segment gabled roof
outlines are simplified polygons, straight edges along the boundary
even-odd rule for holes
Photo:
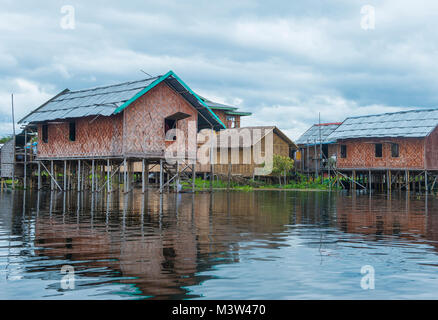
[[[199,118],[200,127],[209,127],[213,125],[215,129],[225,128],[225,126],[204,101],[197,96],[172,70],[164,75],[137,81],[127,82],[114,85],[92,88],[83,90],[73,91],[66,89],[29,114],[19,121],[19,123],[34,123],[38,122],[98,115],[107,116],[119,113],[158,84],[164,82],[178,93],[190,103],[201,115]]]
[[[253,127],[230,128],[220,131],[217,137],[218,146],[221,142],[221,137],[227,137],[234,134],[238,135],[244,130],[249,131],[251,138],[251,147],[261,140],[256,141],[252,138],[254,138],[253,132],[256,130],[261,130],[261,138],[265,137],[268,134],[273,131],[276,134],[292,147],[297,148],[296,144],[291,140],[279,129],[275,126],[251,126]],[[243,138],[244,137],[240,136],[239,146],[243,146]]]
[[[338,128],[341,123],[331,123],[315,124],[306,131],[301,137],[296,140],[296,144],[301,145],[306,145],[321,144],[319,143],[326,144],[334,142],[329,139],[328,138],[331,133]]]
[[[434,109],[420,109],[408,111],[381,114],[347,118],[335,131],[331,133],[327,139],[334,140],[354,138],[377,137],[426,137],[438,126],[438,108]]]

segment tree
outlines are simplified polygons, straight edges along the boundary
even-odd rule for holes
[[[273,169],[272,173],[277,176],[278,176],[280,185],[281,185],[281,176],[285,177],[284,178],[284,184],[286,184],[286,178],[290,171],[293,169],[294,165],[294,160],[286,156],[276,155],[274,155],[273,160]]]
[[[3,144],[7,142],[13,138],[9,136],[7,136],[5,137],[0,138],[0,144]]]

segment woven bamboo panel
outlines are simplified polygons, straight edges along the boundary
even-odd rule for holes
[[[122,118],[121,115],[106,117],[101,116],[94,120],[94,117],[76,118],[76,141],[69,141],[69,124],[67,121],[60,123],[48,124],[48,143],[42,142],[42,125],[38,126],[38,157],[67,157],[90,156],[107,156],[120,155],[122,150]]]
[[[188,138],[187,130],[189,121],[197,121],[197,111],[185,100],[178,94],[162,82],[126,109],[125,120],[125,152],[130,153],[162,153],[166,148],[164,129],[164,119],[169,116],[178,112],[182,112],[191,115],[190,117],[177,122],[177,127],[185,133],[185,142]]]
[[[424,167],[424,139],[414,138],[407,139],[399,138],[390,138],[386,139],[372,139],[350,140],[338,144],[337,161],[337,168],[401,168],[420,169]],[[391,143],[399,143],[399,157],[395,158],[391,157]],[[375,143],[382,143],[383,147],[383,153],[381,158],[375,158]],[[347,158],[340,158],[340,145],[344,143],[347,147]]]
[[[430,170],[432,169],[434,170],[438,170],[438,128],[436,128],[430,135],[430,136],[426,138],[426,168]]]

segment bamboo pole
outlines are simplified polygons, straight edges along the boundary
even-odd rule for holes
[[[80,192],[81,190],[81,162],[79,159],[78,161],[77,178],[77,191]]]

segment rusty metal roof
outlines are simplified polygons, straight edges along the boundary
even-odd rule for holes
[[[433,109],[420,109],[400,112],[354,117],[349,117],[334,131],[328,137],[329,140],[334,140],[355,138],[376,137],[426,137],[435,129],[438,124],[438,108]]]
[[[67,89],[63,91],[23,118],[18,122],[25,124],[89,116],[109,116],[120,112],[141,96],[158,84],[163,81],[186,99],[202,116],[199,121],[208,127],[211,123],[216,128],[225,128],[225,126],[221,121],[199,97],[173,72],[169,71],[167,74],[142,80],[122,83],[108,86],[97,87],[83,90],[71,91]]]
[[[296,140],[296,144],[301,145],[307,145],[320,144],[320,139],[322,144],[325,144],[335,142],[328,139],[328,138],[331,133],[338,128],[341,123],[327,123],[323,124],[316,124],[311,127],[301,136]],[[321,135],[321,139],[320,138]]]

